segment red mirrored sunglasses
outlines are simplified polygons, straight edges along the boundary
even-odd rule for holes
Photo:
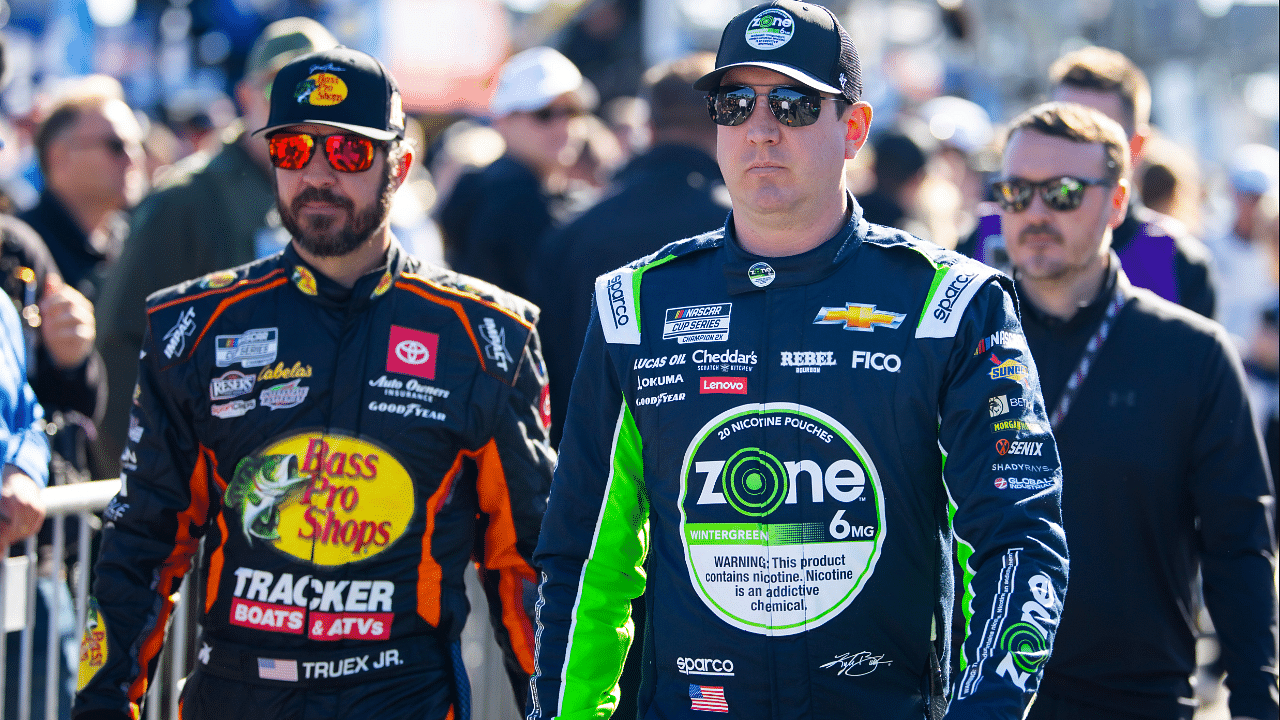
[[[311,159],[317,144],[322,145],[329,164],[336,170],[347,173],[363,172],[371,167],[377,149],[384,143],[359,135],[347,134],[316,135],[297,132],[282,132],[271,135],[268,139],[270,159],[275,167],[288,170],[299,170],[305,167]]]

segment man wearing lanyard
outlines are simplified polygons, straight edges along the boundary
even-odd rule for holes
[[[1038,367],[1065,478],[1063,505],[1064,528],[1071,541],[1071,592],[1031,719],[1191,718],[1196,706],[1188,678],[1195,670],[1192,600],[1197,568],[1203,569],[1206,602],[1222,639],[1233,717],[1276,718],[1276,597],[1272,578],[1275,541],[1269,529],[1273,486],[1250,415],[1240,362],[1222,327],[1130,283],[1111,248],[1111,233],[1126,216],[1129,151],[1121,126],[1095,110],[1067,103],[1049,103],[1030,109],[1012,122],[1000,179],[993,186],[1016,279],[1027,342]],[[989,411],[993,419],[1017,409],[996,396]]]

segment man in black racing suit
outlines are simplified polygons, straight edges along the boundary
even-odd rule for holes
[[[535,559],[541,572],[537,658],[528,707],[529,719],[603,717],[618,705],[617,681],[631,636],[630,599],[644,592],[649,609],[638,718],[695,720],[716,712],[747,719],[876,718],[1020,718],[1036,690],[1062,610],[1068,568],[1060,512],[1061,475],[1032,360],[1022,336],[1010,280],[993,269],[894,230],[868,223],[844,186],[844,164],[865,142],[872,110],[859,96],[858,68],[851,42],[828,9],[794,0],[777,0],[739,14],[724,31],[716,67],[694,86],[708,90],[718,133],[718,160],[734,205],[724,229],[674,244],[597,280],[593,314],[573,387],[548,510]],[[964,655],[959,676],[950,678],[951,612],[957,593],[964,611]],[[964,572],[961,589],[952,585],[952,550]]]
[[[405,253],[387,230],[388,201],[412,162],[397,86],[377,59],[340,47],[304,56],[281,68],[273,86],[268,134],[281,214],[294,240],[281,254],[152,294],[120,490],[106,511],[107,526],[83,643],[75,718],[138,718],[178,587],[203,535],[207,557],[196,668],[181,696],[182,718],[464,718],[470,702],[458,641],[468,610],[463,580],[474,555],[518,701],[532,668],[533,630],[526,607],[536,579],[531,565],[554,457],[547,442],[547,389],[532,305],[495,287],[423,264]]]

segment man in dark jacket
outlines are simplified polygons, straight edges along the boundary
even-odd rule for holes
[[[552,47],[534,47],[512,56],[501,68],[489,110],[507,148],[504,155],[483,169],[462,176],[440,210],[439,219],[445,245],[445,260],[457,271],[491,282],[506,290],[527,297],[531,294],[525,282],[539,244],[549,230],[562,224],[566,211],[567,170],[577,161],[585,140],[586,127],[581,116],[593,108],[596,96],[575,65]]]
[[[1221,326],[1131,284],[1110,246],[1111,234],[1126,215],[1128,150],[1121,127],[1096,110],[1069,103],[1048,103],[1015,118],[995,191],[1021,298],[1026,339],[1040,372],[1065,476],[1062,523],[1071,543],[1071,584],[1055,646],[1030,718],[1044,720],[1190,719],[1196,706],[1189,680],[1195,669],[1193,594],[1198,569],[1203,573],[1205,600],[1220,635],[1233,717],[1262,719],[1277,717],[1277,615],[1272,563],[1276,552],[1269,514],[1274,490],[1250,412],[1240,360]],[[1004,395],[992,399],[992,419],[1013,409]]]
[[[1123,221],[1113,232],[1112,246],[1134,284],[1210,318],[1215,316],[1215,295],[1212,283],[1210,253],[1202,242],[1189,234],[1180,223],[1141,205],[1134,196]],[[1083,104],[1101,111],[1124,129],[1129,142],[1131,168],[1137,166],[1144,143],[1150,132],[1151,91],[1145,75],[1129,58],[1116,51],[1099,47],[1088,47],[1067,54],[1055,61],[1049,70],[1052,99]],[[999,215],[989,213],[981,219],[975,232],[957,250],[1002,270],[1009,267]]]
[[[104,78],[88,78],[80,81],[51,107],[36,132],[34,142],[45,184],[38,205],[18,215],[42,237],[64,281],[95,303],[107,269],[117,259],[127,224],[122,212],[140,200],[147,183],[142,162],[141,129],[130,107],[119,97],[119,84]]]
[[[100,327],[99,342],[113,389],[102,431],[106,452],[114,459],[125,445],[128,414],[145,324],[144,298],[156,290],[275,253],[287,242],[287,234],[281,227],[270,180],[270,162],[263,142],[249,137],[246,130],[265,125],[268,112],[268,91],[277,70],[290,60],[311,51],[334,47],[338,42],[322,25],[308,18],[296,16],[269,24],[247,55],[245,77],[236,85],[236,97],[243,111],[242,119],[230,126],[224,146],[212,159],[202,153],[182,161],[158,190],[143,201],[135,211],[119,259],[108,272],[97,306]]]
[[[728,195],[715,160],[715,126],[708,116],[705,94],[691,88],[694,81],[714,68],[714,56],[707,52],[650,69],[644,76],[646,98],[650,103],[653,146],[622,169],[604,199],[543,242],[528,282],[531,298],[543,310],[540,332],[544,341],[551,387],[552,440],[558,445],[568,400],[569,388],[585,336],[595,277],[676,240],[697,235],[722,225],[729,208]]]

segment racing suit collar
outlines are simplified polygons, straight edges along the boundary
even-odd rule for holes
[[[290,280],[296,290],[318,303],[333,308],[344,308],[358,312],[384,295],[398,277],[406,270],[405,265],[409,257],[397,239],[393,236],[383,264],[358,279],[352,288],[347,288],[329,278],[307,263],[296,251],[290,242],[283,251],[282,265],[289,273]]]
[[[723,268],[729,294],[733,295],[757,291],[806,285],[819,281],[835,272],[861,243],[866,233],[862,210],[851,194],[845,193],[850,211],[848,221],[835,235],[817,247],[798,255],[779,257],[758,256],[743,250],[737,240],[731,211],[725,225],[725,260]]]

